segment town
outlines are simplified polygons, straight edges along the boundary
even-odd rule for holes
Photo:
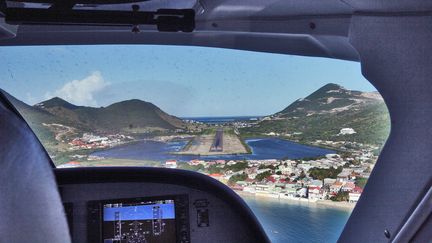
[[[107,148],[123,144],[134,140],[134,137],[128,136],[121,134],[113,134],[102,136],[96,135],[92,133],[83,133],[82,137],[78,137],[73,139],[68,144],[70,145],[69,150],[93,149],[100,149]]]
[[[225,160],[219,159],[209,160],[204,157],[187,161],[168,160],[164,162],[154,163],[150,166],[161,165],[170,168],[176,168],[196,171],[207,175],[227,185],[241,195],[249,195],[286,200],[294,200],[308,202],[328,203],[345,202],[350,204],[352,208],[359,199],[377,158],[378,147],[362,143],[345,141],[314,140],[309,144],[333,149],[338,152],[314,158],[292,159],[287,158],[281,159],[249,160]],[[85,133],[78,137],[72,138],[67,143],[70,151],[81,152],[85,150],[102,149],[136,141],[133,137],[120,134],[114,134],[102,136],[90,133]],[[189,140],[193,141],[195,137],[191,135],[177,135],[154,136],[149,140],[165,143],[177,139]],[[106,163],[106,158],[89,155],[85,156],[76,154],[71,158],[87,161],[96,161],[91,163],[97,166],[97,160]],[[58,167],[70,167],[81,166],[83,162],[71,161]],[[71,130],[67,127],[55,124],[56,130]],[[342,128],[340,132],[353,132],[353,129]],[[228,132],[223,139],[232,137]],[[56,136],[59,141],[61,136]],[[201,143],[206,140],[200,139]]]
[[[262,160],[253,160],[229,161],[221,160],[209,161],[197,159],[185,163],[174,160],[167,160],[164,165],[168,168],[177,168],[198,171],[220,181],[241,194],[248,194],[260,197],[266,197],[284,200],[293,200],[309,202],[348,202],[353,207],[359,199],[377,158],[374,154],[375,147],[357,143],[347,142],[342,147],[340,142],[334,142],[324,141],[324,143],[336,145],[346,149],[339,154],[328,154],[322,157],[295,160],[289,159],[278,160],[274,159]],[[318,145],[323,141],[316,141]],[[355,148],[349,149],[345,147]]]

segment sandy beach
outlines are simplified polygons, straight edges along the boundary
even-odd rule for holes
[[[328,207],[341,209],[348,210],[353,210],[356,204],[355,203],[341,202],[336,202],[328,200],[310,201],[306,199],[302,200],[284,199],[275,198],[263,196],[257,196],[256,194],[240,191],[235,190],[235,192],[243,198],[245,199],[250,198],[254,198],[255,200],[264,201],[269,201],[285,203],[292,204],[298,204],[305,205],[315,207]]]

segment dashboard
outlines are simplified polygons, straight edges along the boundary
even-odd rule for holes
[[[207,176],[194,172],[173,169],[155,168],[113,167],[111,168],[92,168],[56,169],[55,172],[67,218],[73,242],[133,243],[142,242],[183,242],[270,242],[261,226],[251,211],[241,198],[230,189],[221,183]]]

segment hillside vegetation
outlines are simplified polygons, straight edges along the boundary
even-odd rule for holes
[[[302,142],[307,143],[317,140],[348,141],[378,145],[382,145],[387,138],[390,128],[390,120],[386,106],[380,95],[376,92],[364,92],[348,90],[336,84],[327,84],[303,99],[297,100],[281,111],[263,119],[256,125],[240,130],[246,136],[250,136],[274,133]],[[341,128],[352,128],[357,133],[353,134],[340,134]]]
[[[95,107],[76,106],[56,97],[49,100],[39,103],[32,107],[35,110],[40,110],[46,112],[56,118],[59,123],[66,125],[71,124],[75,127],[83,131],[93,131],[109,133],[119,132],[128,133],[133,133],[150,132],[153,130],[168,130],[172,129],[183,128],[184,124],[182,120],[176,117],[169,115],[151,103],[135,99],[115,103],[107,107],[93,108]],[[26,116],[27,111],[22,111],[23,115]]]
[[[95,108],[93,107],[77,106],[57,97],[48,100],[31,106],[0,90],[0,92],[4,93],[10,101],[24,118],[51,156],[57,157],[55,161],[62,161],[63,156],[67,161],[70,155],[74,151],[69,151],[67,142],[77,137],[81,137],[83,133],[113,134],[117,133],[128,134],[147,133],[169,131],[185,128],[185,123],[180,119],[166,113],[151,103],[139,100],[129,100],[116,103],[106,107]]]

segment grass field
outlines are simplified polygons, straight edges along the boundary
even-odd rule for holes
[[[80,162],[80,166],[85,167],[107,166],[125,166],[154,167],[161,167],[161,163],[156,161],[137,160],[127,159],[121,159],[107,158],[107,159],[88,161],[86,161]]]

